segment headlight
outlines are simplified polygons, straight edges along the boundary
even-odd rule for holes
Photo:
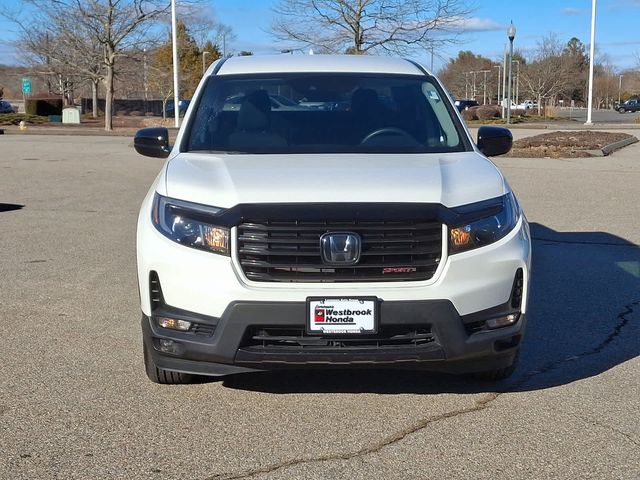
[[[508,194],[498,198],[476,204],[469,205],[455,209],[457,213],[470,219],[462,224],[449,228],[449,250],[451,254],[457,253],[491,244],[506,236],[517,224],[520,215],[518,203],[512,193]]]
[[[152,222],[159,232],[177,243],[190,247],[224,255],[230,255],[229,243],[230,233],[228,228],[217,226],[211,223],[222,210],[217,208],[165,197],[155,193],[152,211]]]

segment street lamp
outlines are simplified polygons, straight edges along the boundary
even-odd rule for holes
[[[204,76],[206,69],[205,56],[208,54],[212,53],[208,51],[203,51],[202,54],[202,72]]]
[[[173,64],[173,86],[174,92],[175,126],[177,129],[179,126],[179,88],[178,59],[177,42],[176,7],[175,0],[171,0],[172,28],[172,42]]]
[[[468,77],[468,76],[470,72],[466,72],[464,73],[465,77],[465,98],[468,99],[469,99],[468,86],[469,88]]]
[[[594,63],[595,47],[595,36],[596,14],[596,0],[592,0],[592,8],[590,48],[589,82],[588,97],[588,104],[587,119],[584,125],[592,125],[592,114],[593,92]]]
[[[144,98],[145,102],[148,100],[148,78],[147,57],[147,49],[143,47],[143,71],[144,93]],[[145,113],[146,111],[146,102],[145,105]]]
[[[493,68],[498,68],[498,72],[497,89],[497,102],[500,103],[500,92],[501,72],[501,65],[494,65]]]
[[[507,124],[510,124],[511,116],[511,97],[512,75],[513,51],[513,42],[515,37],[516,31],[512,21],[507,31],[507,35],[509,39],[510,43],[510,49],[508,67],[508,78],[507,113]]]
[[[515,104],[518,105],[519,103],[519,79],[520,61],[518,60],[512,60],[512,62],[517,64],[516,75],[515,99]]]
[[[482,73],[484,74],[483,87],[483,104],[486,105],[487,103],[487,94],[486,90],[487,84],[487,73],[491,73],[491,70],[483,70],[478,73]]]
[[[226,58],[226,34],[225,32],[218,34],[217,41],[219,41],[221,37],[222,41],[222,45],[223,49],[222,53],[223,58]]]
[[[622,79],[624,75],[620,74],[619,77],[619,87],[618,104],[622,103],[621,102],[621,85]]]

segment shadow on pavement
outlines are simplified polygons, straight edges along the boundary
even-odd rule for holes
[[[511,379],[498,383],[479,382],[470,378],[428,373],[418,370],[315,370],[277,371],[233,376],[224,379],[224,385],[231,388],[276,393],[367,393],[388,394],[475,393],[491,391],[524,391],[542,389],[569,383],[597,375],[640,355],[640,247],[624,239],[605,232],[558,232],[534,222],[531,228],[534,245],[527,332],[522,346],[519,366]]]
[[[24,205],[16,204],[4,203],[0,203],[0,212],[5,212],[17,210],[23,209]]]

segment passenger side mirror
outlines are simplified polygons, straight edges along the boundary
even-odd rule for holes
[[[479,127],[477,138],[477,145],[480,151],[487,157],[501,155],[509,152],[512,147],[513,139],[511,132],[507,129],[502,127],[486,126]]]
[[[138,130],[134,137],[134,147],[136,151],[142,155],[158,158],[167,158],[171,150],[169,143],[169,134],[167,128],[159,127],[154,128],[146,128]]]

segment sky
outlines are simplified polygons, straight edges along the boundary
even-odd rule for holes
[[[508,41],[506,34],[509,22],[513,21],[516,28],[514,48],[521,51],[525,56],[534,51],[537,43],[550,32],[555,32],[564,43],[575,36],[588,46],[590,40],[591,0],[471,0],[476,6],[471,18],[466,22],[466,30],[460,37],[461,43],[435,52],[434,70],[438,70],[461,50],[469,50],[495,60],[499,60]],[[640,54],[640,0],[597,0],[596,48],[599,55],[606,54],[609,61],[619,70],[638,67],[637,58]],[[213,14],[219,21],[232,27],[237,39],[227,46],[229,51],[249,50],[257,54],[274,54],[291,46],[272,39],[268,32],[273,16],[271,9],[277,0],[208,0]],[[4,43],[15,38],[14,27],[4,19],[0,17],[0,63],[11,64],[19,63],[20,54]],[[430,67],[430,53],[415,53],[414,58]],[[16,0],[0,0],[0,6],[15,5]]]

